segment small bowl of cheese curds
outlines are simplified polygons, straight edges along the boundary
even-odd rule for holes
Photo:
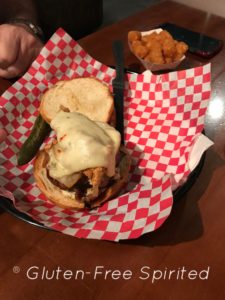
[[[145,68],[151,71],[169,70],[174,69],[185,59],[185,54],[188,50],[188,46],[185,42],[175,40],[169,32],[160,28],[152,30],[143,32],[137,31],[128,31],[128,41],[129,47],[132,53],[138,58]]]

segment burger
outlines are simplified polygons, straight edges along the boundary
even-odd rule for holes
[[[113,100],[112,96],[107,86],[94,78],[79,78],[68,81],[58,83],[44,94],[41,100],[40,111],[41,115],[48,122],[56,134],[56,138],[42,150],[39,151],[34,162],[34,178],[39,188],[48,199],[55,204],[63,208],[80,209],[97,207],[106,201],[114,197],[119,193],[126,182],[128,177],[131,160],[129,155],[124,146],[121,145],[121,139],[120,134],[114,127],[109,124],[114,117]]]

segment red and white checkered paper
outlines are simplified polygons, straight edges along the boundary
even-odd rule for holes
[[[60,208],[48,202],[43,194],[39,190],[34,182],[33,173],[33,162],[21,167],[17,167],[17,152],[29,134],[38,112],[40,96],[43,92],[59,80],[85,76],[93,76],[105,83],[112,89],[112,81],[115,75],[115,70],[95,60],[75,41],[60,28],[47,43],[26,74],[11,86],[0,98],[0,125],[6,129],[8,133],[7,140],[1,146],[0,177],[1,194],[6,196],[12,200],[16,208],[48,227],[76,237],[111,240],[115,241],[136,238],[145,233],[156,230],[169,216],[173,204],[172,187],[172,182],[181,183],[189,174],[188,158],[195,140],[203,130],[204,118],[210,96],[210,65],[161,75],[153,75],[148,71],[141,74],[127,74],[126,81],[124,104],[125,108],[125,142],[133,160],[128,184],[122,195],[106,203],[101,207],[90,211],[86,210],[79,212]]]

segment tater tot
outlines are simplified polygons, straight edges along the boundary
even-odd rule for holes
[[[160,52],[151,51],[145,58],[146,61],[156,64],[163,64],[165,63],[164,60],[162,53]]]
[[[128,41],[131,42],[139,40],[141,40],[141,33],[138,31],[129,31],[128,34]]]
[[[138,46],[143,45],[144,45],[142,41],[140,40],[135,40],[137,41],[133,41],[131,45],[132,49]]]
[[[159,40],[160,38],[157,32],[152,32],[154,33],[149,34],[149,39]]]
[[[164,59],[163,55],[162,48],[161,44],[156,40],[155,39],[151,45],[151,47],[149,53],[145,58],[145,60],[150,62],[153,63],[158,64],[162,64],[164,63]]]
[[[180,53],[184,54],[188,49],[188,47],[186,43],[182,42],[178,42],[176,45],[176,49],[178,53]]]
[[[161,40],[168,39],[173,40],[173,38],[171,34],[167,31],[165,30],[161,30],[163,31],[159,32],[159,34],[158,34]]]
[[[181,59],[182,58],[184,54],[182,53],[175,52],[177,53],[174,55],[173,61],[177,61]]]
[[[128,34],[128,39],[131,45],[131,49],[134,54],[138,57],[148,62],[156,64],[168,64],[180,60],[187,51],[188,47],[184,42],[180,42],[176,41],[168,31],[163,30],[158,33],[155,31],[149,34],[142,36],[140,31],[130,31]]]
[[[148,53],[148,48],[143,45],[139,45],[132,47],[134,54],[141,58],[144,58]]]
[[[186,44],[183,42],[177,42],[176,45],[176,52],[174,56],[174,61],[177,61],[181,59],[186,52],[187,52],[188,48],[187,44]]]
[[[159,49],[160,51],[162,50],[162,46],[160,42],[158,40],[152,39],[147,41],[149,42],[147,44],[146,42],[146,47],[150,49],[149,50],[155,49]]]
[[[163,49],[163,53],[165,57],[173,58],[174,54],[175,56],[176,50],[176,46],[174,40],[169,39],[165,38],[167,39],[164,39],[162,46],[164,47],[162,47]]]
[[[149,35],[144,35],[146,36],[143,36],[141,40],[144,42],[142,43],[148,43],[149,39]]]

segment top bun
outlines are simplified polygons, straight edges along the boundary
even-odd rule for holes
[[[107,85],[101,82],[93,77],[83,77],[81,78],[76,78],[71,80],[59,81],[42,95],[40,107],[40,113],[43,119],[48,123],[52,122],[51,121],[60,110],[71,112],[78,112],[86,116],[94,121],[109,122],[112,116],[114,109],[113,98]]]

